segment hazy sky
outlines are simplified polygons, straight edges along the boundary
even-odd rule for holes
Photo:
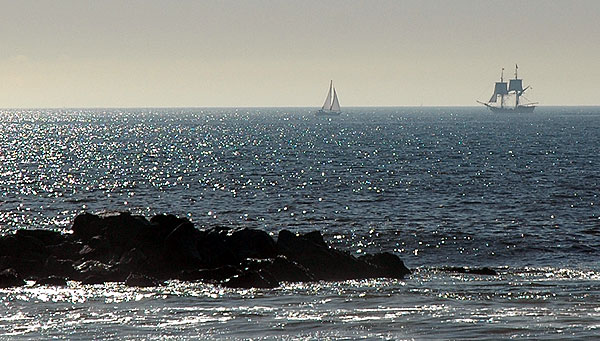
[[[544,105],[600,105],[600,0],[532,1],[438,0],[340,1],[312,0],[290,1],[180,1],[54,0],[50,1],[0,0],[0,107],[124,107],[184,106],[321,106],[330,79],[334,79],[342,106],[475,105],[475,99],[488,99],[503,66],[511,77],[516,62],[525,84],[534,88],[527,97]]]

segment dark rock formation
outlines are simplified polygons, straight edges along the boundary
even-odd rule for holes
[[[300,235],[282,229],[276,241],[266,232],[247,228],[236,229],[217,227],[199,231],[189,220],[171,215],[157,215],[148,220],[143,217],[124,213],[98,215],[83,213],[75,218],[71,234],[42,230],[20,230],[13,234],[0,236],[0,286],[22,285],[25,278],[35,280],[41,284],[65,285],[66,280],[76,280],[86,284],[95,284],[118,281],[131,286],[156,286],[169,279],[201,281],[232,287],[248,288],[252,287],[269,288],[277,286],[282,282],[307,282],[321,280],[344,280],[380,277],[401,278],[410,272],[398,257],[389,253],[384,253],[357,258],[347,253],[332,248],[325,242],[321,233],[316,231]]]
[[[74,262],[72,260],[64,259],[59,259],[55,256],[49,256],[46,260],[44,268],[43,274],[47,276],[57,276],[67,278],[73,278],[76,274],[76,270],[74,266]]]
[[[103,263],[96,260],[88,260],[76,267],[78,271],[75,278],[81,280],[83,284],[99,284],[107,282],[121,282],[125,280],[128,274],[120,272],[115,266]]]
[[[102,220],[99,216],[88,213],[84,213],[77,216],[74,220],[72,228],[73,234],[74,237],[85,242],[95,236],[101,235],[103,231],[104,225]]]
[[[227,279],[237,275],[241,274],[241,270],[239,268],[229,265],[225,266],[212,269],[202,269],[183,271],[177,276],[179,279],[187,281],[202,281],[212,283],[219,283]]]
[[[381,277],[402,278],[410,272],[398,257],[388,253],[374,256],[357,258],[347,253],[328,247],[318,230],[305,235],[296,235],[286,230],[282,230],[279,234],[277,244],[279,252],[305,268],[318,280],[344,280]]]
[[[487,275],[494,276],[499,274],[494,270],[488,267],[475,268],[463,267],[444,267],[446,268],[441,268],[442,271],[458,273],[472,274],[479,275]]]
[[[181,268],[188,269],[198,268],[202,263],[202,258],[198,250],[197,242],[200,238],[201,232],[194,227],[192,223],[187,222],[181,224],[170,233],[166,237],[164,244],[164,251],[166,259],[169,263],[176,264]]]
[[[66,278],[57,276],[49,276],[47,277],[41,278],[36,281],[36,284],[41,285],[65,286],[66,286],[67,282]]]
[[[6,288],[16,286],[20,286],[25,284],[25,282],[18,274],[14,269],[10,268],[4,270],[0,272],[0,288]]]
[[[234,253],[238,260],[241,260],[251,258],[263,259],[272,258],[277,255],[277,251],[275,247],[275,243],[271,237],[266,232],[247,228],[235,230],[228,233],[225,242],[229,249]]]
[[[273,288],[279,286],[279,284],[268,272],[262,271],[247,271],[239,275],[234,276],[224,281],[223,285],[227,287],[238,288]]]
[[[47,247],[48,246],[57,245],[63,242],[64,238],[59,232],[48,230],[28,230],[22,229],[16,231],[15,236],[18,238],[31,238],[38,241],[43,245]]]
[[[254,270],[259,270],[270,274],[270,277],[272,277],[279,282],[311,282],[316,280],[313,274],[309,272],[306,268],[282,255],[278,255],[277,257],[268,259],[247,259],[245,265],[245,269]]]
[[[146,287],[157,286],[161,284],[158,280],[149,276],[144,275],[140,274],[130,273],[125,280],[125,285],[129,286],[138,287]]]
[[[384,253],[380,253],[373,255],[365,255],[358,258],[374,266],[377,273],[377,277],[393,278],[402,279],[405,275],[410,274],[410,270],[406,267],[399,257],[390,253],[386,252]]]

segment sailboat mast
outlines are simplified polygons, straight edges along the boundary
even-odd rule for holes
[[[515,90],[516,99],[515,103],[515,107],[516,109],[519,105],[519,100],[520,94],[518,90]],[[518,78],[518,64],[515,64],[515,80],[519,79]]]
[[[328,97],[329,98],[331,99],[333,86],[332,85],[332,80],[330,80],[330,86],[329,90]],[[328,108],[327,108],[330,112],[331,110],[331,108],[333,104],[333,102],[332,100]]]
[[[500,94],[501,97],[500,106],[502,109],[504,106],[504,94]],[[501,83],[504,83],[503,76],[504,68],[502,68],[501,75]]]

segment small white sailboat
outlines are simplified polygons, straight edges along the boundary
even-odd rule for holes
[[[339,102],[336,91],[331,80],[329,90],[327,96],[323,105],[321,109],[316,112],[316,115],[321,116],[337,116],[341,114],[341,111]],[[333,99],[331,98],[333,93]]]

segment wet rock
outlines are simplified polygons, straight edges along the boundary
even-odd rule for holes
[[[177,277],[178,279],[188,281],[201,281],[214,283],[218,283],[241,273],[239,269],[233,266],[228,265],[212,269],[203,269],[187,271],[182,271]]]
[[[179,269],[184,269],[197,268],[202,264],[202,259],[198,251],[197,243],[200,233],[191,223],[183,223],[174,229],[165,239],[165,257],[168,263],[172,266]]]
[[[62,243],[65,239],[63,235],[59,232],[49,230],[33,229],[22,229],[16,231],[15,235],[17,238],[21,238],[25,237],[28,238],[32,238],[38,241],[47,248],[47,246],[56,245]]]
[[[37,257],[30,258],[20,255],[14,256],[4,256],[0,257],[0,270],[9,269],[15,270],[18,274],[24,278],[27,278],[36,276],[42,272],[44,268],[44,259]]]
[[[111,248],[111,244],[107,238],[103,235],[100,235],[90,238],[87,244],[88,245],[95,250],[97,250],[100,252],[107,252],[112,249]]]
[[[263,271],[269,273],[277,282],[311,282],[317,279],[305,268],[296,262],[289,260],[286,256],[280,255],[271,259],[250,259],[245,262],[246,268],[257,271]]]
[[[231,248],[227,244],[226,240],[231,231],[229,228],[217,227],[201,232],[197,244],[197,249],[201,256],[202,262],[202,267],[207,268],[215,268],[229,265],[232,266],[237,266],[241,260]]]
[[[367,278],[374,277],[373,267],[367,263],[359,260],[348,254],[331,248],[321,243],[317,235],[313,232],[309,238],[299,235],[295,235],[288,230],[283,230],[278,234],[277,247],[280,253],[284,255],[289,259],[298,263],[308,270],[318,280],[330,280],[334,281]]]
[[[74,262],[71,260],[59,259],[53,256],[49,256],[44,265],[44,269],[43,273],[48,276],[57,276],[62,277],[71,278],[75,276],[75,271]]]
[[[247,271],[235,276],[223,282],[224,286],[232,288],[274,288],[279,286],[279,283],[269,274],[265,272],[261,271]]]
[[[91,237],[87,242],[81,249],[78,254],[80,258],[89,260],[94,259],[102,261],[107,262],[111,259],[111,254],[113,250],[109,241],[102,235],[99,235]]]
[[[172,256],[169,251],[165,241],[168,234],[161,230],[154,224],[140,231],[136,238],[136,242],[135,246],[123,253],[118,260],[119,263],[125,271],[144,273],[157,277],[165,278],[181,270],[168,258]],[[174,244],[170,247],[176,247]]]
[[[148,276],[140,274],[134,273],[130,273],[125,280],[125,285],[132,287],[150,287],[157,286],[161,284],[162,283],[155,278]]]
[[[73,261],[81,259],[81,255],[79,253],[82,249],[84,245],[80,242],[75,240],[66,240],[61,243],[56,245],[51,245],[46,247],[50,256],[52,256],[58,259],[67,259]]]
[[[95,274],[91,274],[91,275],[86,276],[82,279],[81,283],[85,285],[103,284],[110,281],[107,277]]]
[[[163,239],[177,227],[185,223],[190,223],[189,219],[183,218],[179,218],[174,215],[170,214],[162,214],[153,216],[150,220],[150,223],[156,226],[159,233]]]
[[[37,259],[37,260],[44,259],[49,253],[42,241],[30,236],[25,233],[14,233],[16,234],[0,237],[0,256],[4,255],[17,258],[32,259],[30,260]]]
[[[225,241],[226,246],[233,251],[237,258],[241,260],[249,258],[266,259],[275,257],[277,253],[274,240],[264,231],[254,229],[244,228],[235,230],[227,234]]]
[[[81,240],[86,241],[97,235],[101,235],[105,226],[103,223],[101,218],[97,215],[92,214],[88,213],[82,213],[77,216],[74,220],[72,228],[73,236]]]
[[[371,255],[366,255],[359,257],[359,259],[375,266],[374,271],[374,275],[377,277],[394,278],[401,279],[405,276],[411,273],[409,269],[405,266],[402,260],[397,256],[387,252]]]
[[[0,288],[6,288],[10,287],[21,286],[25,284],[25,282],[15,270],[11,268],[12,269],[6,269],[0,272]]]
[[[88,260],[76,266],[76,269],[81,273],[108,273],[112,271],[112,269],[110,265],[101,262],[96,260]]]
[[[127,276],[115,269],[111,266],[103,263],[96,260],[89,260],[76,267],[78,271],[76,278],[81,279],[83,284],[98,284],[108,282],[123,282]]]
[[[303,282],[321,280],[341,280],[380,277],[401,278],[409,272],[400,259],[393,254],[385,253],[357,258],[346,252],[336,250],[328,245],[319,231],[298,235],[286,230],[280,231],[276,243],[266,231],[246,228],[235,229],[217,226],[207,230],[197,230],[189,220],[171,215],[158,215],[149,220],[126,212],[98,215],[85,213],[76,217],[72,227],[72,235],[42,230],[20,230],[12,234],[0,237],[0,270],[11,268],[23,278],[49,278],[53,276],[82,281],[89,284],[119,281],[126,281],[129,274],[136,274],[129,280],[132,285],[138,280],[142,286],[145,277],[155,280],[174,278],[186,280],[200,280],[235,287],[275,287],[281,282]]]
[[[65,286],[66,286],[67,282],[66,278],[58,276],[47,276],[49,277],[44,277],[37,280],[35,284],[42,285]]]
[[[82,275],[83,279],[81,280],[82,284],[101,284],[109,282],[123,282],[126,278],[126,276],[116,271],[112,271],[108,273],[86,273]]]
[[[97,254],[96,250],[92,247],[86,244],[81,249],[78,254],[79,254],[80,258],[92,259],[95,254]]]
[[[137,238],[141,231],[149,228],[150,224],[146,219],[140,216],[134,216],[127,212],[113,213],[100,216],[84,213],[76,217],[72,228],[73,232],[73,237],[90,246],[91,249],[96,250],[101,254],[107,246],[110,250],[112,258],[120,258],[123,253],[135,247],[137,243]],[[90,256],[96,256],[93,252]]]
[[[135,248],[122,255],[119,261],[118,266],[120,271],[128,273],[141,273],[147,271],[146,266],[148,258],[146,256],[141,250]]]
[[[122,212],[117,215],[111,215],[103,218],[103,222],[106,226],[103,235],[108,241],[111,247],[111,251],[117,259],[120,258],[123,253],[135,248],[138,244],[138,236],[141,232],[150,228],[150,222],[141,216],[132,215],[127,212]]]
[[[202,266],[211,268],[229,265],[237,266],[244,260],[250,258],[264,259],[276,257],[277,253],[274,240],[265,232],[259,230],[246,228],[238,229],[232,229],[220,227],[216,227],[200,233],[198,241],[198,250],[201,256],[203,262]]]
[[[302,237],[307,240],[317,245],[319,245],[324,247],[328,247],[328,246],[324,240],[323,236],[322,236],[321,232],[317,231],[312,231],[303,235]]]
[[[441,269],[442,271],[458,273],[470,274],[481,275],[485,275],[494,276],[499,274],[494,270],[488,267],[475,268],[463,267],[447,267]]]

